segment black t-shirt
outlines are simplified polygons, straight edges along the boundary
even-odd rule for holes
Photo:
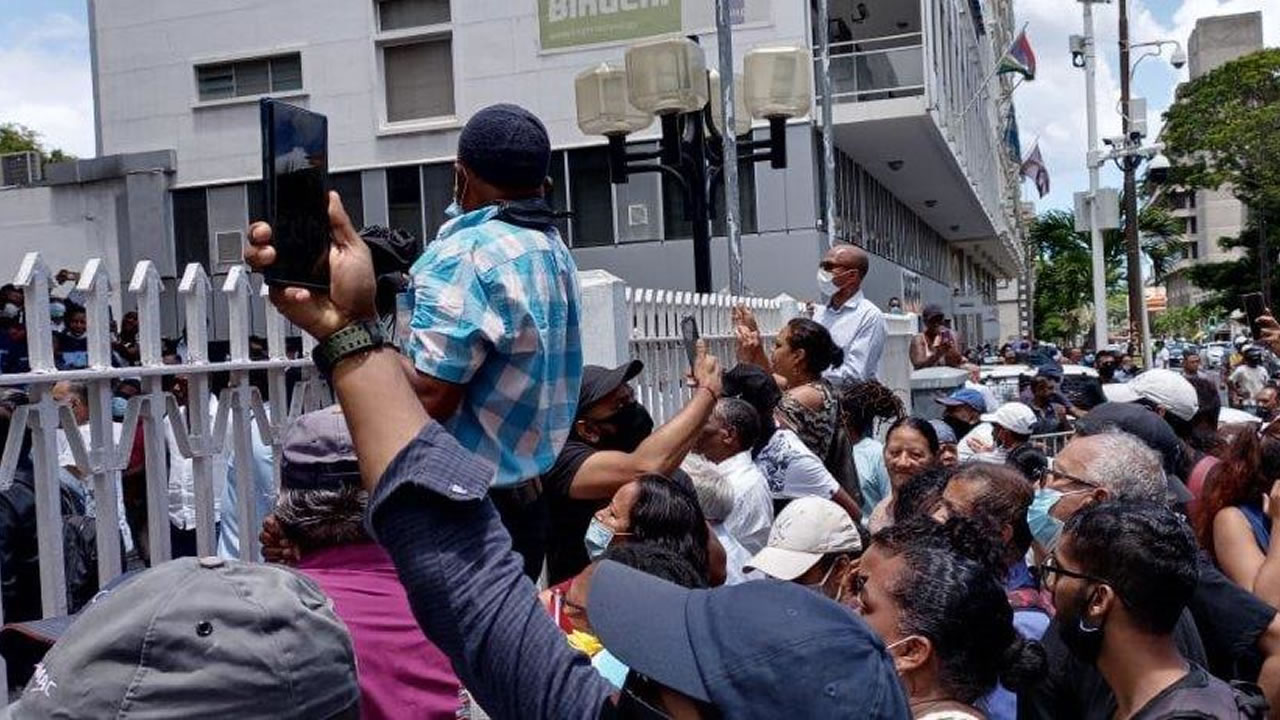
[[[1109,720],[1117,710],[1113,692],[1095,666],[1086,664],[1074,656],[1063,643],[1059,630],[1059,622],[1056,618],[1050,624],[1041,640],[1047,656],[1047,671],[1043,681],[1018,694],[1018,720]],[[1184,659],[1202,666],[1206,660],[1195,622],[1189,612],[1184,610],[1174,631],[1174,639]]]
[[[1225,577],[1205,552],[1199,554],[1200,579],[1188,607],[1194,617],[1206,651],[1207,663],[1201,663],[1214,675],[1223,679],[1255,681],[1261,668],[1263,657],[1257,646],[1257,640],[1275,617],[1277,610]]]
[[[1130,720],[1200,720],[1206,718],[1217,720],[1252,717],[1252,713],[1243,713],[1234,690],[1230,685],[1212,676],[1201,667],[1193,664],[1186,675],[1157,694],[1132,716]],[[1263,717],[1265,701],[1259,692],[1255,699],[1261,703],[1256,705],[1257,717]]]
[[[553,585],[575,576],[589,564],[584,538],[592,517],[597,510],[607,504],[608,500],[588,501],[569,498],[569,489],[573,479],[585,461],[598,450],[578,440],[568,439],[552,466],[541,479],[548,502],[550,521],[546,556],[549,584]]]

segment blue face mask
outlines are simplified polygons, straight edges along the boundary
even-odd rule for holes
[[[596,560],[606,551],[615,537],[628,535],[632,533],[622,533],[614,531],[597,518],[593,517],[583,540],[590,560]]]
[[[1047,550],[1051,550],[1056,544],[1062,532],[1063,522],[1050,514],[1050,510],[1061,498],[1063,494],[1056,490],[1048,488],[1039,488],[1035,493],[1033,501],[1028,510],[1028,521],[1032,535],[1037,542]]]
[[[456,198],[445,208],[444,212],[445,216],[450,219],[454,219],[464,214],[463,208]]]
[[[114,396],[111,401],[111,411],[114,420],[123,420],[126,412],[128,402],[126,398],[118,396]]]

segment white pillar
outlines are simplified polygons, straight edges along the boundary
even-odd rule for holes
[[[578,273],[582,301],[581,306],[580,330],[584,364],[617,367],[631,358],[630,344],[632,323],[631,314],[625,298],[626,285],[623,280],[603,270],[589,270]]]

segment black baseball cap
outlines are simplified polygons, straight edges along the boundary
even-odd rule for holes
[[[602,561],[593,575],[587,607],[592,626],[604,646],[631,670],[690,697],[714,705],[725,718],[911,718],[907,702],[892,661],[879,637],[849,609],[797,584],[775,580],[762,580],[708,590],[685,588],[612,561]]]
[[[632,380],[643,371],[645,365],[639,360],[634,359],[612,369],[594,365],[584,365],[578,401],[578,415],[582,412],[618,388]]]

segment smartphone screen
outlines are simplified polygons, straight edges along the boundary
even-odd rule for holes
[[[1261,329],[1256,320],[1267,312],[1263,299],[1262,294],[1258,292],[1251,293],[1243,294],[1241,298],[1251,333],[1252,338],[1256,340],[1261,337]]]
[[[262,129],[264,208],[272,231],[277,260],[264,273],[267,282],[274,285],[289,285],[329,289],[328,257],[330,241],[327,188],[327,118],[323,115],[271,99],[263,99],[260,104]]]
[[[700,336],[695,318],[691,316],[685,316],[681,322],[682,339],[684,347],[689,363],[690,369],[694,369],[696,358],[696,344]]]

